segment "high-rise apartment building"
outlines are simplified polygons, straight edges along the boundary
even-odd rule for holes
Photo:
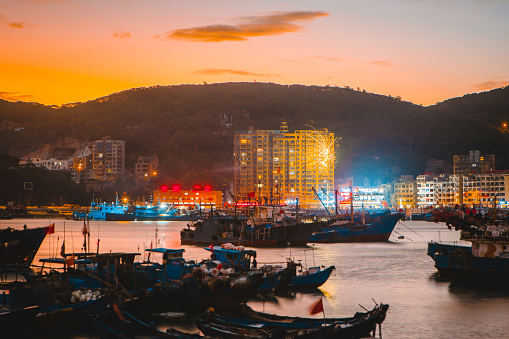
[[[100,180],[116,180],[117,176],[125,172],[125,141],[117,140],[111,140],[104,138],[101,140],[93,141],[92,162],[93,169],[97,169],[97,178]]]
[[[322,207],[322,203],[328,206],[333,206],[334,193],[335,141],[334,134],[325,129],[319,130],[297,130],[293,133],[289,132],[286,122],[282,122],[279,130],[255,130],[251,127],[248,131],[240,131],[235,133],[234,142],[234,168],[235,172],[234,187],[234,196],[237,201],[257,200],[263,203],[281,203],[292,204],[298,201],[299,205],[308,208]]]

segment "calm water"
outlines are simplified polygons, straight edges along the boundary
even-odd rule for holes
[[[310,305],[323,295],[326,316],[350,316],[362,309],[359,304],[370,310],[374,305],[373,299],[390,305],[389,313],[382,327],[383,338],[509,338],[507,325],[509,317],[509,289],[499,287],[460,285],[437,279],[432,259],[426,255],[427,242],[431,240],[458,242],[459,232],[447,229],[444,224],[405,221],[396,225],[391,241],[386,243],[346,244],[317,244],[302,248],[257,249],[259,265],[264,262],[284,261],[284,257],[291,256],[305,265],[335,265],[337,269],[328,281],[316,293],[298,293],[282,297],[270,297],[248,303],[255,309],[273,313],[306,316]],[[187,223],[180,222],[91,222],[91,250],[96,251],[97,238],[100,238],[100,252],[143,252],[144,248],[152,247],[185,248],[185,258],[199,260],[207,257],[208,253],[201,247],[180,245],[179,232]],[[41,257],[58,256],[63,239],[65,226],[66,252],[79,252],[83,243],[82,229],[83,222],[65,220],[23,219],[23,220],[0,220],[0,227],[22,228],[25,223],[29,227],[43,226],[56,222],[56,233],[45,238],[34,263]],[[174,325],[189,331],[195,330],[191,319]],[[98,338],[94,333],[77,335],[71,334],[69,338]],[[404,235],[406,239],[396,239],[398,234]]]

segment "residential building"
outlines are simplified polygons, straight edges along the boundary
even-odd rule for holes
[[[148,181],[156,176],[159,169],[159,161],[156,155],[154,154],[151,156],[139,156],[135,165],[135,173],[136,179],[144,181]]]
[[[125,173],[125,141],[117,140],[112,140],[105,138],[101,140],[94,141],[92,153],[92,168],[97,170],[97,176],[98,180],[114,181],[120,175]]]
[[[453,155],[453,174],[464,174],[481,173],[495,170],[495,155],[481,155],[480,150],[471,150],[468,155]]]
[[[395,208],[415,208],[417,205],[417,185],[415,181],[412,176],[402,176],[393,183],[392,191],[390,196],[391,200],[391,205]]]
[[[51,159],[33,158],[27,158],[23,159],[20,159],[19,165],[22,166],[29,165],[27,164],[32,164],[38,167],[43,167],[49,170],[66,170],[70,168],[70,161],[68,160],[60,160],[52,158]]]
[[[298,130],[290,132],[286,122],[282,122],[279,130],[255,130],[251,127],[248,131],[241,131],[235,132],[234,143],[234,196],[237,201],[265,203],[281,203],[292,204],[297,203],[306,208],[317,208],[322,207],[322,203],[329,207],[334,206],[334,195],[335,139],[333,134],[326,129],[316,130]]]

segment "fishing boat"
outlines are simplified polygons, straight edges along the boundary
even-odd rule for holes
[[[199,219],[199,215],[195,212],[182,207],[175,207],[174,205],[160,204],[161,205],[131,206],[124,211],[116,212],[107,212],[105,215],[105,221],[195,221]]]
[[[109,203],[92,201],[90,208],[88,212],[73,212],[73,220],[87,220],[85,219],[93,220],[97,220],[106,221],[106,214],[115,215],[121,215],[128,214],[129,205],[120,202],[117,195],[115,203]]]
[[[283,222],[258,222],[243,216],[236,217],[226,216],[212,216],[188,225],[188,227],[181,230],[181,244],[196,245],[219,245],[229,243],[236,245],[245,245],[255,247],[275,247],[304,246],[308,243],[310,235],[323,223],[309,220],[295,220]]]
[[[187,225],[189,227],[182,229],[180,234],[181,238],[181,244],[192,245],[219,245],[229,243],[237,245],[262,246],[277,246],[279,237],[283,237],[284,228],[273,228],[271,224],[253,226],[249,221],[251,220],[246,217],[212,216]]]
[[[264,292],[270,291],[274,289],[282,289],[287,287],[298,288],[316,288],[322,285],[327,281],[335,267],[331,266],[326,268],[319,266],[303,268],[301,263],[296,263],[288,257],[285,268],[280,264],[265,264],[261,267],[257,267],[255,250],[246,249],[242,246],[235,246],[231,244],[226,244],[221,246],[213,246],[205,247],[206,250],[210,251],[213,259],[216,260],[226,267],[233,267],[237,270],[246,271],[258,270],[264,273],[264,278],[262,284],[258,287],[259,291]],[[298,266],[301,270],[296,270]]]
[[[471,243],[470,245],[448,244],[433,242],[428,243],[427,253],[434,261],[440,277],[458,280],[465,280],[499,282],[509,282],[509,221],[505,215],[498,214],[495,200],[494,209],[483,214],[464,208],[459,208],[448,210],[434,210],[433,217],[436,222],[443,221],[450,229],[454,228],[460,232],[460,240]]]
[[[314,232],[308,240],[313,243],[335,243],[358,242],[387,242],[397,222],[402,218],[402,214],[393,214],[371,219],[366,222],[360,221],[354,222],[343,220],[336,220],[332,219],[330,223]]]
[[[165,282],[169,280],[181,280],[186,275],[191,274],[194,268],[199,267],[194,260],[185,260],[183,257],[184,249],[153,248],[144,250],[149,253],[149,257],[146,261],[134,263],[134,268],[136,272],[140,272],[149,276],[153,280],[157,282]],[[163,255],[161,259],[155,262],[150,260],[150,254],[159,255]],[[160,260],[163,264],[159,263]]]
[[[21,308],[9,308],[4,305],[0,305],[0,326],[2,337],[9,338],[25,337],[32,333],[33,328],[37,314],[39,313],[39,306],[29,306]]]
[[[54,231],[54,225],[43,227],[30,229],[25,227],[23,230],[17,230],[12,228],[0,229],[0,269],[27,267],[31,265],[36,254],[40,246],[48,233]]]
[[[195,334],[191,334],[179,331],[175,329],[168,329],[165,331],[158,330],[153,326],[144,322],[131,314],[116,307],[114,308],[110,308],[96,315],[91,315],[94,326],[100,335],[101,339],[136,338],[163,338],[186,339],[203,338],[202,336]]]
[[[256,259],[256,250],[246,249],[242,246],[235,246],[231,244],[225,244],[221,246],[213,246],[205,247],[204,249],[211,252],[211,264],[218,265],[219,262],[222,268],[230,268],[236,271],[244,272],[251,271],[258,271],[263,273],[263,281],[258,287],[258,292],[268,292],[275,289],[285,276],[288,276],[292,273],[282,268],[278,270],[264,265],[260,268],[257,268]]]
[[[317,288],[325,283],[329,278],[332,273],[335,269],[335,266],[330,266],[326,268],[319,266],[311,267],[306,270],[301,271],[300,274],[293,276],[291,280],[288,283],[288,287],[295,288]]]
[[[357,312],[353,317],[343,318],[329,318],[323,319],[276,316],[271,319],[272,315],[260,313],[257,319],[249,319],[221,316],[212,312],[206,312],[201,317],[197,318],[196,323],[199,329],[207,335],[216,336],[220,336],[220,332],[214,332],[213,326],[205,327],[204,324],[212,324],[239,329],[261,329],[267,331],[275,337],[279,334],[284,338],[357,338],[366,337],[375,332],[378,324],[380,328],[382,323],[385,319],[389,305],[381,304],[375,306],[371,311],[361,312]]]
[[[42,307],[41,306],[36,318],[36,326],[43,329],[49,329],[61,326],[69,327],[78,326],[87,320],[87,315],[90,313],[94,314],[102,311],[109,303],[109,299],[107,295],[99,295],[98,297],[80,302],[79,300],[74,303],[68,301],[62,304],[58,304]],[[96,294],[90,293],[91,296]],[[78,291],[74,291],[75,294]]]

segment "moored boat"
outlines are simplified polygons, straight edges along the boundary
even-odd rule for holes
[[[181,244],[194,245],[219,245],[229,243],[237,245],[262,246],[277,246],[279,238],[284,236],[284,229],[279,227],[274,227],[270,224],[267,224],[254,226],[248,223],[249,219],[245,217],[214,216],[202,219],[181,230]]]
[[[0,269],[27,267],[31,265],[40,246],[48,233],[52,232],[54,229],[54,225],[44,227],[28,229],[18,230],[12,228],[0,229]]]
[[[102,312],[91,316],[93,321],[94,326],[100,335],[101,339],[126,338],[163,338],[186,339],[203,338],[196,334],[191,334],[179,331],[175,329],[169,329],[165,332],[157,329],[127,312],[121,310],[117,307],[113,308],[109,308]]]
[[[509,229],[492,226],[490,230],[466,231],[461,231],[461,240],[470,241],[472,246],[465,246],[454,244],[443,244],[435,242],[428,243],[428,248],[427,253],[434,261],[440,277],[458,280],[490,281],[497,282],[509,282]]]
[[[497,282],[509,282],[509,220],[504,216],[498,214],[496,209],[482,214],[470,209],[458,207],[450,210],[434,210],[433,217],[436,222],[443,220],[450,229],[454,228],[460,232],[460,240],[470,242],[472,245],[446,244],[434,242],[429,242],[427,254],[434,260],[439,276],[456,280],[467,280]]]
[[[384,242],[388,240],[397,222],[403,217],[400,213],[391,215],[374,218],[365,223],[361,221],[352,223],[347,221],[335,222],[319,229],[312,234],[309,241],[313,243],[331,243],[354,242]]]
[[[357,338],[366,337],[375,332],[377,325],[381,326],[381,324],[385,319],[389,305],[385,304],[381,304],[375,306],[371,311],[361,312],[357,312],[353,317],[343,318],[332,318],[324,319],[287,317],[271,318],[269,314],[263,320],[262,313],[255,319],[250,319],[227,317],[216,314],[211,312],[207,312],[197,319],[196,324],[203,332],[205,329],[204,324],[211,324],[227,326],[239,329],[262,329],[268,332],[275,337],[278,335],[286,335],[282,338]],[[220,336],[219,332],[209,332],[208,335],[213,335]],[[214,328],[208,327],[207,330],[211,331]]]

